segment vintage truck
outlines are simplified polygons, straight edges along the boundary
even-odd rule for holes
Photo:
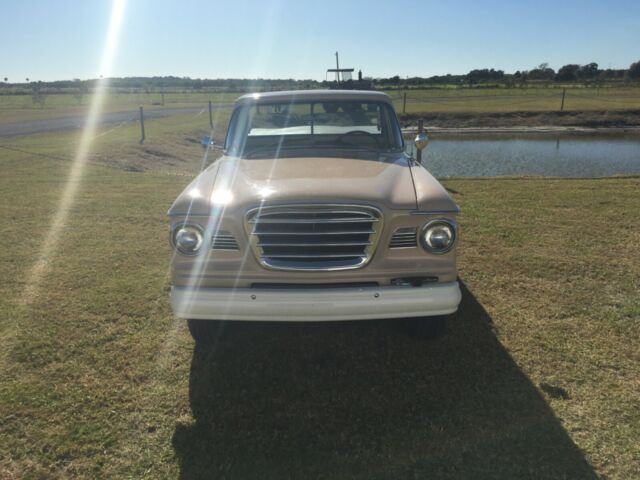
[[[171,304],[175,315],[188,321],[189,329],[196,342],[214,341],[224,321],[333,321],[377,319],[403,319],[413,332],[433,338],[444,330],[448,316],[456,313],[461,297],[456,268],[457,222],[458,206],[438,181],[420,164],[405,153],[403,136],[389,95],[368,91],[311,90],[250,94],[240,97],[234,105],[223,148],[223,155],[199,174],[169,208],[170,241],[174,251],[171,263]],[[419,150],[426,146],[426,137],[422,134],[415,139]]]

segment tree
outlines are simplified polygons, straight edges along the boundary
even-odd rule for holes
[[[531,80],[553,80],[555,75],[555,71],[551,68],[549,68],[548,63],[542,63],[537,67],[528,72],[528,75]]]
[[[595,79],[599,73],[598,64],[594,62],[581,66],[576,73],[577,78],[582,80],[586,80]]]
[[[467,75],[467,80],[469,84],[474,84],[479,82],[488,81],[501,81],[504,77],[504,70],[496,70],[492,69],[479,69],[471,70]]]
[[[629,77],[632,79],[640,79],[640,61],[638,61],[631,64],[628,71]]]
[[[519,74],[516,79],[517,80],[520,87],[525,87],[529,78],[529,72],[525,70],[521,71],[523,72],[518,72]]]
[[[560,81],[573,81],[577,79],[577,73],[580,69],[580,65],[574,64],[569,64],[560,68],[555,76],[555,80]]]

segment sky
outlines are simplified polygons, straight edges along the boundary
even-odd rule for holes
[[[112,76],[187,76],[193,78],[288,78],[325,80],[327,69],[335,66],[334,51],[339,51],[341,67],[361,68],[364,76],[379,77],[461,74],[476,68],[495,68],[511,72],[531,69],[544,62],[556,69],[565,64],[597,62],[601,68],[627,68],[631,62],[640,60],[640,1],[592,0],[483,1],[471,0],[444,1],[278,0],[125,0],[124,17],[112,72],[99,72],[112,5],[111,0],[3,0],[0,4],[0,79],[8,77],[9,81],[80,79],[96,78],[104,74]]]

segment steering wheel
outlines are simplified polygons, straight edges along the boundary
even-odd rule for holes
[[[339,141],[342,142],[342,140],[348,136],[353,135],[365,135],[374,140],[375,143],[378,148],[380,146],[379,141],[377,137],[373,134],[369,132],[362,130],[353,130],[343,134],[339,137]]]

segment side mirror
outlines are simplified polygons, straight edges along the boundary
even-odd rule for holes
[[[214,141],[212,137],[208,136],[203,136],[201,139],[201,144],[203,148],[203,149],[207,150],[208,148],[212,148],[214,145]]]
[[[417,150],[421,151],[426,148],[429,142],[427,135],[423,132],[417,134],[414,140],[414,144]]]

